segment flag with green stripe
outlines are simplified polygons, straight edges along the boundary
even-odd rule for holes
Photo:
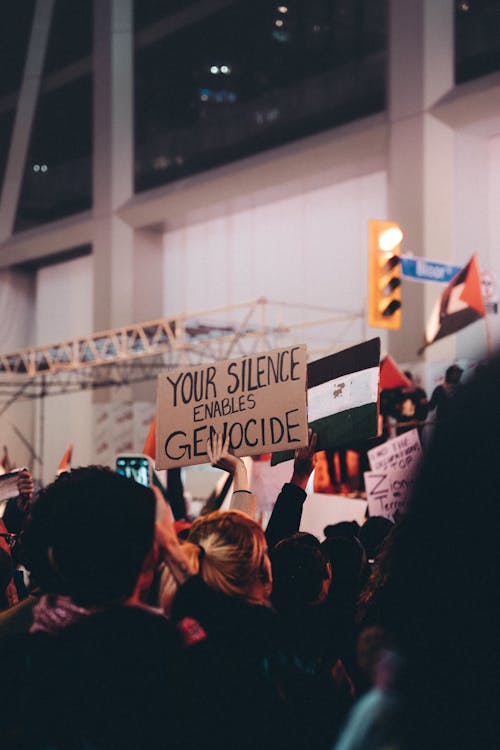
[[[380,368],[380,339],[376,338],[308,364],[308,417],[309,427],[318,434],[317,450],[331,450],[342,446],[354,444],[378,434],[378,395]],[[289,451],[273,454],[271,464],[275,465],[281,461],[293,458],[293,453]]]

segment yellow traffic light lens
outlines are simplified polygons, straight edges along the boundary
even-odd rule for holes
[[[399,245],[403,238],[403,233],[399,227],[391,227],[380,234],[378,241],[379,248],[383,251],[391,251],[398,245]]]

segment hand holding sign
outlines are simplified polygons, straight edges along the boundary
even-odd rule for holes
[[[248,477],[245,465],[242,459],[232,455],[229,451],[229,437],[223,442],[222,434],[218,433],[207,441],[207,452],[210,462],[213,466],[222,470],[226,471],[233,476],[234,486],[234,491],[244,490],[248,492],[249,488]]]
[[[316,457],[315,453],[317,440],[317,435],[310,428],[308,432],[309,441],[307,446],[296,450],[295,452],[293,474],[291,479],[291,483],[296,485],[305,490],[310,476],[316,464]]]

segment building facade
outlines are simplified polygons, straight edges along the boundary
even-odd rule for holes
[[[475,251],[482,269],[490,273],[492,300],[500,268],[500,2],[471,0],[287,0],[283,1],[193,0],[162,2],[151,0],[34,0],[7,12],[2,41],[8,73],[0,89],[0,319],[3,353],[168,316],[234,305],[262,297],[281,304],[278,323],[288,324],[341,312],[341,322],[321,332],[321,346],[333,350],[376,335],[398,363],[412,365],[429,388],[452,360],[478,360],[487,348],[483,321],[417,355],[428,316],[442,288],[439,284],[403,282],[402,330],[389,333],[367,327],[367,221],[372,218],[396,220],[404,230],[404,253],[463,266]],[[37,474],[49,480],[68,443],[74,443],[76,464],[95,462],[103,404],[120,402],[118,421],[131,403],[142,403],[135,440],[125,439],[122,445],[136,450],[154,403],[154,380],[139,386],[76,392],[23,401],[22,388],[2,392],[2,435],[18,465],[39,460]],[[500,319],[493,313],[487,317],[493,346],[500,343]],[[314,335],[304,327],[304,341],[314,348]]]

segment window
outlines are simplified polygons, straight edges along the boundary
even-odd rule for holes
[[[91,75],[85,75],[67,85],[41,95],[39,99],[26,166],[15,226],[16,231],[28,228],[37,224],[54,220],[90,208],[92,204],[92,87]]]
[[[383,109],[385,103],[386,0],[264,0],[224,2],[214,2],[189,3],[189,13],[164,18],[161,23],[161,38],[143,43],[144,33],[136,34],[135,87],[135,184],[138,191],[191,174]],[[223,8],[209,13],[206,9],[211,5]]]
[[[455,13],[455,79],[458,84],[487,74],[500,69],[500,0],[456,0]]]

